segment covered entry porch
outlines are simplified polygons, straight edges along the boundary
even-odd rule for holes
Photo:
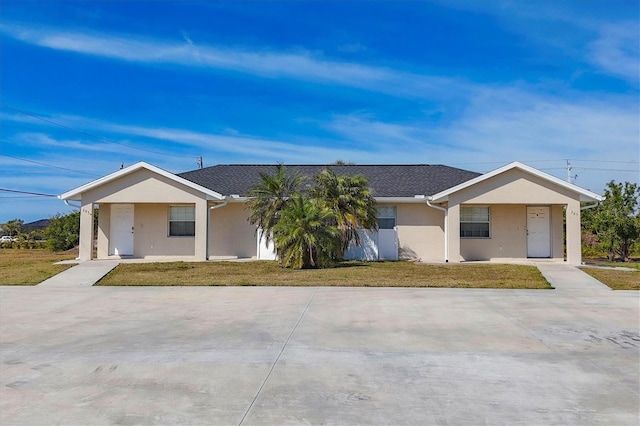
[[[560,261],[565,260],[569,261],[568,256],[575,247],[571,246],[572,238],[565,238],[565,226],[567,206],[555,204],[551,205],[499,204],[480,205],[462,204],[449,209],[450,232],[448,236],[449,258],[450,262],[491,260],[493,261],[508,262],[516,260],[551,259]],[[567,229],[579,235],[579,218],[573,225],[577,225],[577,229]],[[568,243],[565,252],[565,239]],[[579,249],[575,255],[580,256]]]
[[[428,197],[428,204],[444,212],[445,230],[445,242],[444,255],[447,262],[456,262],[476,260],[545,259],[563,260],[572,265],[579,265],[581,261],[581,202],[596,203],[603,198],[598,195],[519,163],[513,163]]]

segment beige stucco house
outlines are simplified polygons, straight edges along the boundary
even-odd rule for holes
[[[327,166],[339,173],[361,174],[368,178],[378,205],[380,231],[362,233],[365,244],[350,249],[346,257],[374,260],[419,259],[423,261],[444,262],[546,258],[576,264],[581,262],[580,216],[582,203],[595,203],[602,200],[601,196],[516,161],[485,174],[439,165],[374,165],[286,166],[311,176]],[[132,256],[138,258],[170,257],[193,260],[244,258],[274,259],[273,248],[264,245],[259,231],[247,221],[248,212],[245,208],[249,188],[258,181],[259,173],[272,173],[276,168],[272,165],[219,165],[180,174],[174,174],[143,161],[60,195],[61,200],[79,202],[81,211],[80,242],[80,261],[93,259],[94,236],[93,209],[99,206],[97,242],[97,259]]]

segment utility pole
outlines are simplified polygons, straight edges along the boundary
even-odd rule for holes
[[[567,161],[567,182],[572,183],[578,178],[578,175],[573,175],[572,172],[573,167],[572,166],[568,158]]]
[[[202,169],[203,167],[203,157],[201,156],[200,155],[197,159],[197,163],[199,167],[199,169]]]

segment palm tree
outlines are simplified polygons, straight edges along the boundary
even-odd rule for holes
[[[325,207],[321,201],[298,195],[281,211],[280,219],[273,229],[273,236],[278,256],[282,266],[296,269],[325,267],[331,264],[339,241],[340,231],[331,223],[335,221],[333,212]]]
[[[314,198],[322,201],[325,207],[334,213],[335,225],[340,230],[340,243],[337,255],[342,258],[352,240],[359,247],[361,242],[358,229],[376,230],[377,228],[375,200],[369,188],[367,179],[360,175],[353,176],[345,175],[336,175],[332,169],[324,169],[314,177],[314,186],[310,191],[310,195]]]
[[[23,220],[19,219],[13,219],[2,225],[2,229],[4,233],[8,233],[9,236],[18,236],[18,235],[22,230],[22,226],[24,222]]]
[[[286,208],[291,199],[297,192],[304,179],[299,173],[289,173],[284,165],[278,163],[276,173],[272,175],[260,173],[260,182],[251,189],[248,194],[251,197],[247,204],[247,208],[251,211],[248,219],[250,223],[256,225],[263,231],[262,237],[267,245],[272,239],[272,235],[274,227],[279,221],[281,211]]]

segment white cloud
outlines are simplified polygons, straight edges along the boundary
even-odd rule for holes
[[[383,162],[439,163],[456,165],[478,171],[487,171],[512,161],[524,161],[541,168],[551,168],[549,172],[561,178],[566,176],[564,169],[565,159],[572,159],[580,176],[579,184],[599,191],[611,179],[637,181],[639,174],[625,170],[638,170],[640,157],[638,107],[633,100],[611,97],[600,100],[586,99],[569,100],[539,95],[525,90],[513,88],[488,88],[476,92],[462,115],[448,124],[432,123],[426,116],[424,121],[416,120],[408,122],[385,122],[365,114],[334,117],[325,127],[351,142],[375,147],[377,152],[387,152]],[[606,161],[637,161],[626,165]],[[613,170],[594,170],[600,168]]]
[[[283,78],[344,86],[409,97],[440,96],[450,96],[453,91],[446,89],[453,84],[457,91],[464,90],[465,82],[438,76],[419,75],[378,66],[368,66],[355,63],[328,60],[303,50],[292,53],[264,50],[252,50],[236,48],[225,48],[208,45],[198,45],[183,32],[183,43],[146,39],[134,36],[114,36],[105,34],[59,30],[48,28],[33,28],[17,25],[5,24],[0,26],[0,30],[11,37],[27,43],[53,49],[140,63],[165,63],[232,71],[268,78]]]
[[[637,85],[640,78],[640,30],[638,26],[638,22],[627,22],[613,25],[606,25],[601,28],[599,38],[590,44],[590,60],[595,64],[608,73],[622,77],[636,84]]]

